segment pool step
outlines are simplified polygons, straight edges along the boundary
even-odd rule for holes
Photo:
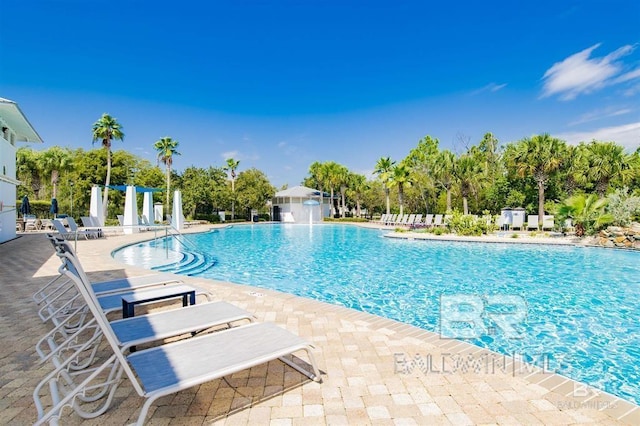
[[[163,272],[170,272],[189,276],[203,272],[215,265],[215,260],[203,254],[183,251],[183,256],[180,261],[154,267],[152,269]]]

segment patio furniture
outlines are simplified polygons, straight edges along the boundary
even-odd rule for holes
[[[313,380],[322,381],[309,344],[299,337],[273,324],[265,323],[256,323],[166,344],[148,349],[141,350],[126,356],[122,352],[113,329],[103,312],[97,300],[90,291],[90,283],[80,267],[76,268],[75,261],[70,253],[60,252],[59,256],[64,260],[66,267],[61,270],[65,276],[76,284],[92,315],[92,322],[106,340],[110,354],[106,360],[95,358],[97,364],[75,373],[71,370],[76,356],[87,350],[88,345],[95,345],[93,337],[81,346],[70,346],[77,351],[60,363],[54,362],[55,370],[49,374],[36,386],[33,395],[38,415],[36,425],[59,421],[64,407],[72,407],[82,418],[93,418],[105,412],[109,408],[122,374],[129,379],[137,393],[146,399],[135,424],[142,425],[150,407],[158,398],[186,389],[274,360],[278,359]],[[302,366],[288,357],[302,350],[307,354],[310,369]],[[41,393],[48,388],[51,394],[52,407],[45,411]],[[88,399],[99,407],[89,412],[84,410],[80,403]],[[97,390],[97,396],[90,395]]]

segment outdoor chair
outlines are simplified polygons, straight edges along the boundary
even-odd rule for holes
[[[55,369],[40,382],[33,393],[38,415],[37,425],[59,421],[65,407],[72,407],[82,418],[92,418],[104,413],[109,407],[113,396],[122,376],[126,376],[131,382],[136,392],[146,400],[141,409],[136,424],[142,425],[150,407],[158,398],[278,359],[313,380],[322,381],[309,344],[299,337],[273,324],[267,323],[255,323],[141,350],[128,355],[123,354],[114,330],[102,311],[98,302],[89,290],[91,285],[81,268],[76,268],[70,253],[59,253],[65,261],[64,275],[75,283],[92,314],[92,319],[108,344],[108,359],[96,358],[95,365],[75,373],[68,367],[75,362],[75,355],[85,351],[91,342],[82,345],[60,363],[54,363]],[[48,386],[53,407],[45,411],[41,394]],[[310,364],[303,366],[291,357],[300,350],[306,353]],[[87,398],[93,403],[101,401],[98,409],[86,411],[79,405]]]
[[[539,216],[537,215],[528,215],[527,220],[527,230],[538,230],[539,228]]]
[[[443,226],[443,215],[441,214],[436,214],[434,217],[433,226],[435,227],[439,227]]]
[[[111,323],[119,343],[123,350],[133,346],[190,333],[189,336],[223,325],[230,327],[232,323],[243,321],[253,322],[253,316],[245,311],[225,302],[211,302],[182,308],[114,321]],[[76,309],[36,343],[36,350],[43,361],[52,358],[63,348],[69,349],[63,345],[67,339],[77,339],[77,335],[87,327],[75,325],[85,322],[86,313],[81,309]],[[63,261],[59,271],[64,276],[64,269],[83,269],[70,244],[63,240],[57,240],[56,245],[56,253]],[[94,296],[98,297],[95,291],[96,285],[92,284],[86,290]],[[76,369],[87,365],[77,362],[71,368]],[[91,362],[90,356],[85,362]]]
[[[543,220],[542,229],[545,230],[551,230],[555,227],[554,216],[555,215],[544,215]]]
[[[73,217],[69,216],[68,218],[67,216],[67,223],[68,221],[70,231],[79,235],[83,235],[86,239],[91,238],[98,238],[100,233],[96,230],[80,230],[78,226]]]

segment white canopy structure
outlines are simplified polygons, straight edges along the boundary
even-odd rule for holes
[[[137,205],[136,190],[136,186],[127,186],[126,188],[125,203],[123,225],[125,234],[131,234],[139,232],[139,222]]]
[[[153,192],[143,192],[143,204],[142,215],[145,216],[149,224],[153,224],[155,220],[154,206],[153,199]]]
[[[171,226],[176,229],[180,230],[184,228],[184,219],[183,214],[181,193],[178,189],[174,193],[173,201],[172,216]]]
[[[91,190],[90,207],[90,215],[92,219],[97,220],[97,224],[100,226],[105,226],[104,217],[103,204],[100,186],[94,185]]]

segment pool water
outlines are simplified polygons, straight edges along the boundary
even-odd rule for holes
[[[499,294],[523,301],[526,317],[515,324],[516,337],[488,324],[485,332],[472,338],[470,342],[503,354],[521,357],[535,364],[545,363],[553,371],[640,404],[640,253],[605,249],[517,244],[496,244],[390,239],[377,230],[339,225],[248,225],[183,236],[188,241],[181,245],[174,239],[143,243],[120,250],[115,256],[128,263],[152,267],[178,261],[181,252],[196,251],[207,253],[215,265],[192,275],[272,289],[336,304],[393,319],[431,331],[440,332],[441,297],[466,297],[483,302],[487,308],[483,319],[490,318],[491,298]]]

